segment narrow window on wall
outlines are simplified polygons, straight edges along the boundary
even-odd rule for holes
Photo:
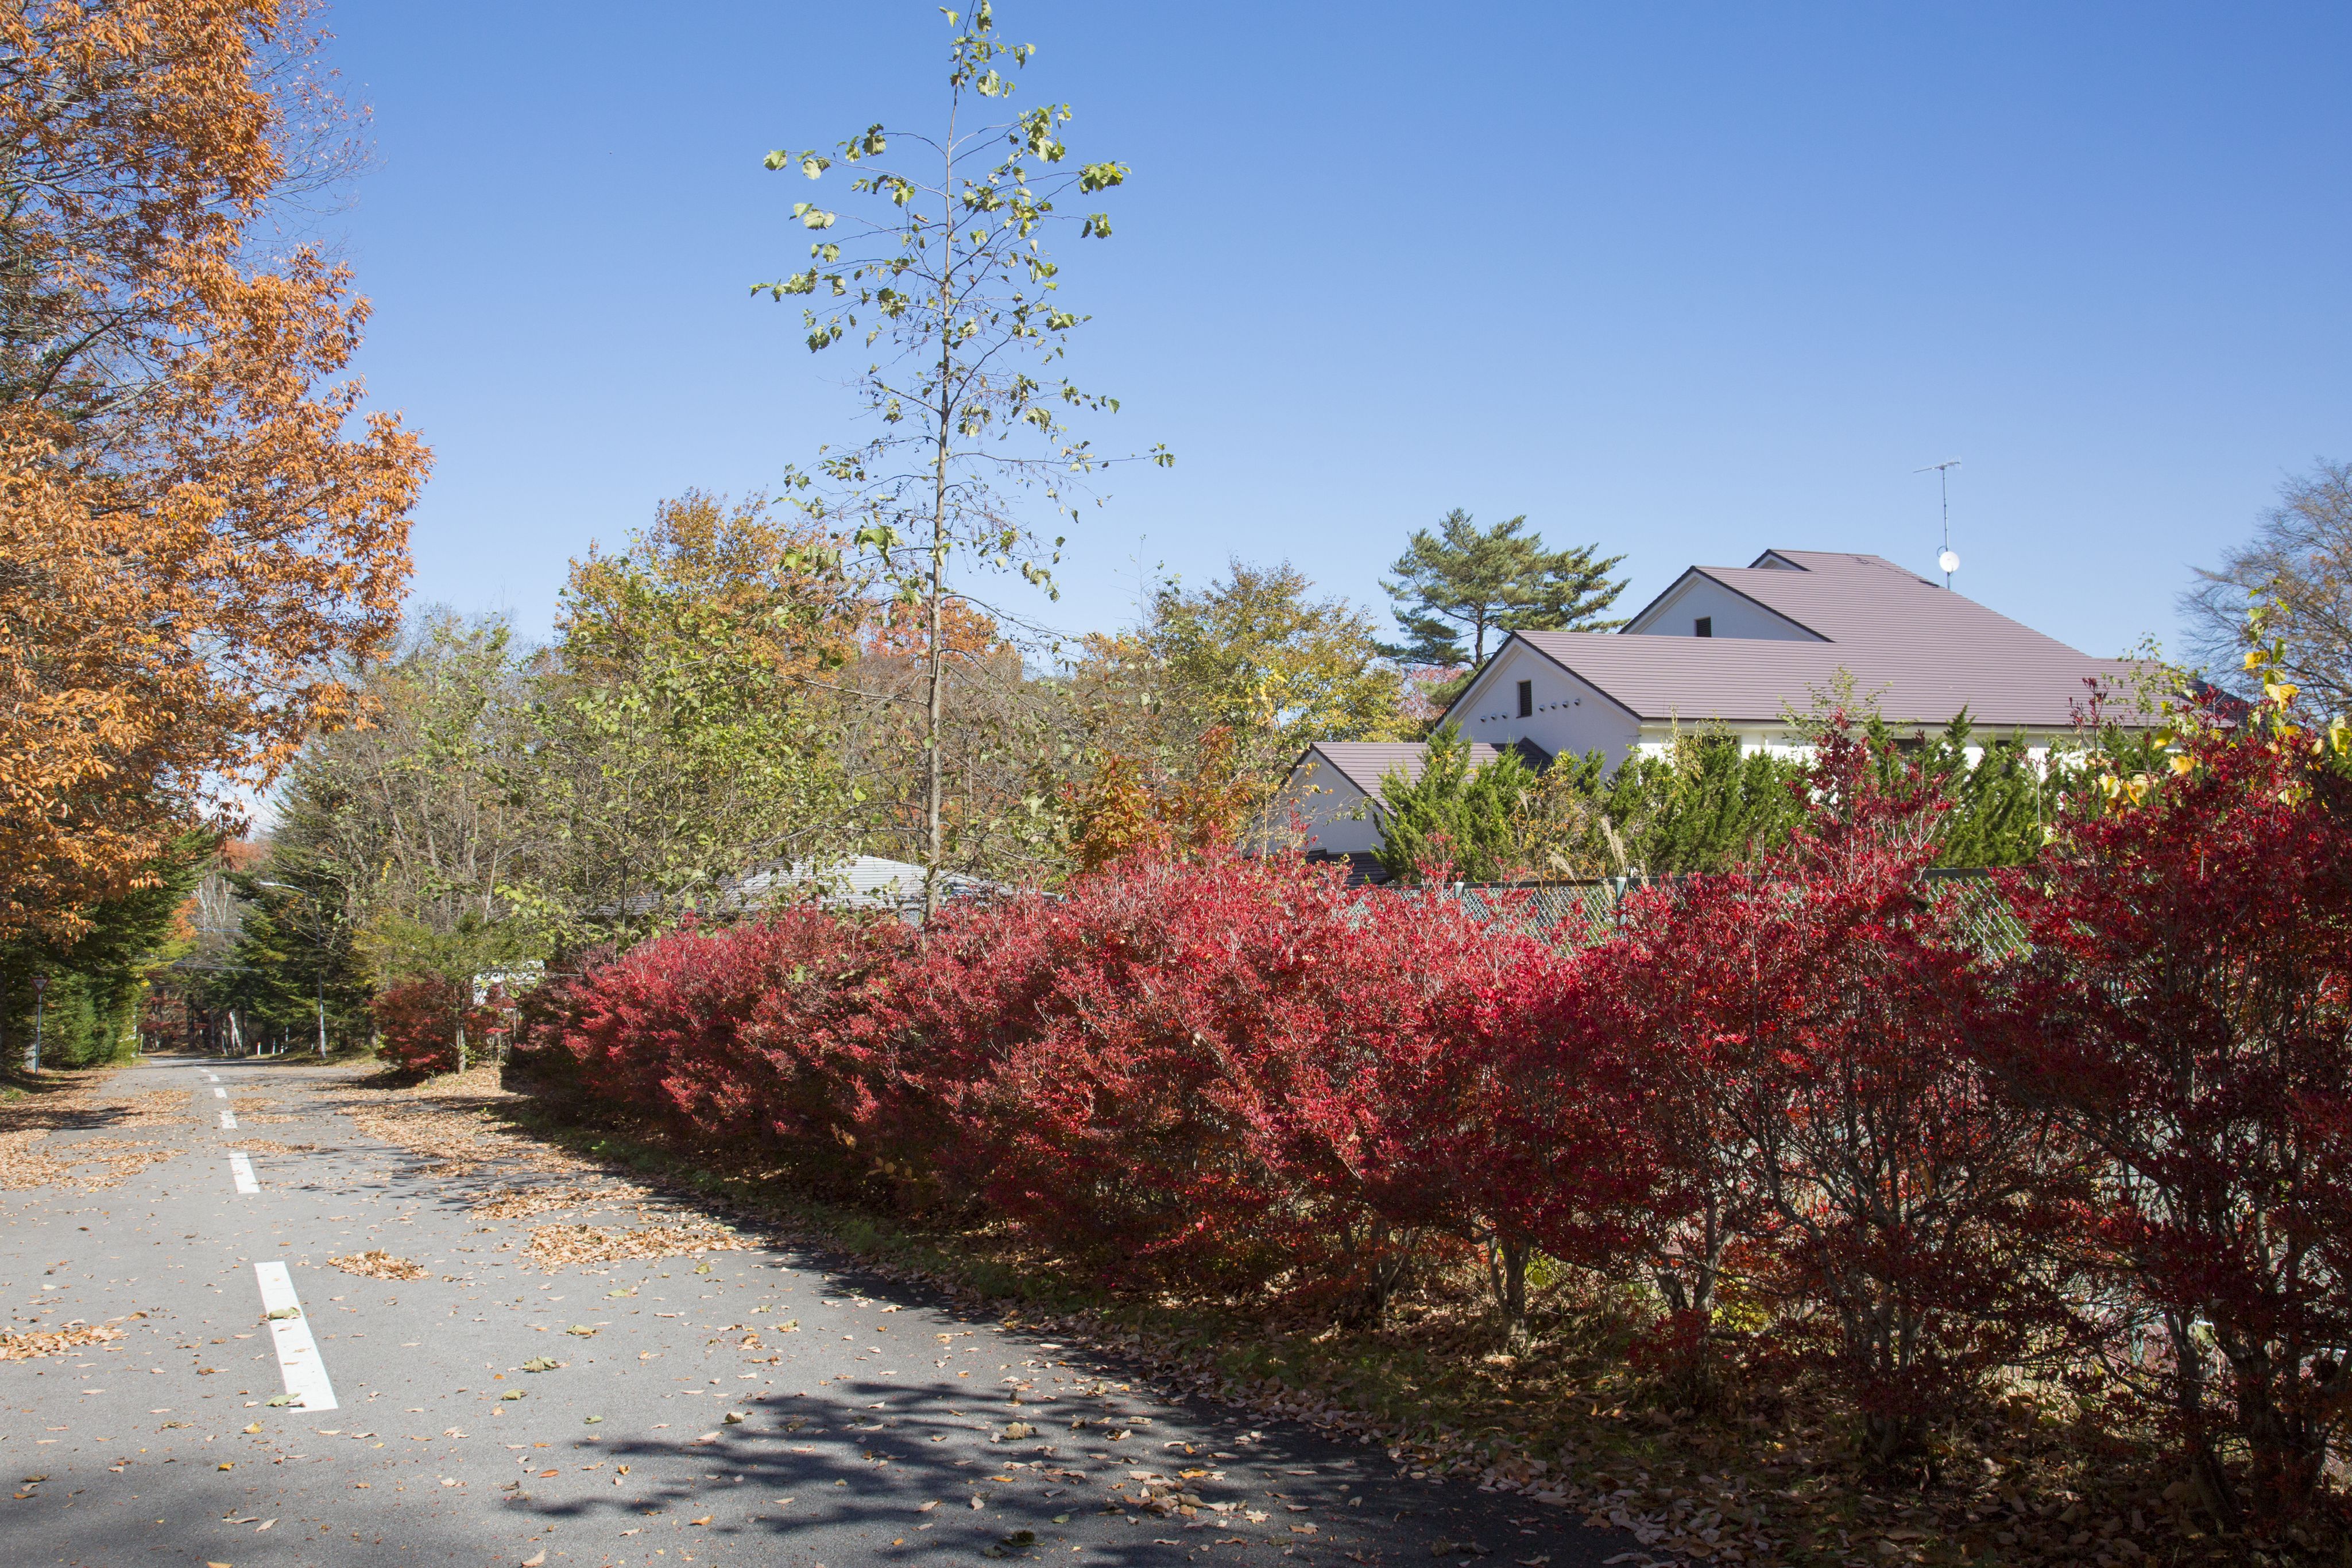
[[[1522,717],[1531,716],[1533,712],[1532,693],[1532,681],[1523,680],[1517,683],[1517,716]]]
[[[1712,617],[1699,617],[1695,619],[1695,635],[1703,638],[1712,636]]]

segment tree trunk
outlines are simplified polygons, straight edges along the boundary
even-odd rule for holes
[[[929,411],[935,419],[934,490],[928,591],[928,685],[926,723],[926,863],[924,885],[924,917],[927,924],[937,912],[943,841],[941,819],[944,650],[942,645],[944,573],[948,538],[947,471],[951,450],[955,399],[953,380],[956,213],[955,195],[956,102],[951,99],[946,140],[942,144],[944,175],[940,191],[943,211],[939,307],[940,337],[937,405]]]

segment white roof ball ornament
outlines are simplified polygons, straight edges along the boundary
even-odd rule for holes
[[[1960,564],[1959,556],[1948,547],[1942,550],[1937,558],[1937,565],[1939,570],[1948,576],[1956,573]]]

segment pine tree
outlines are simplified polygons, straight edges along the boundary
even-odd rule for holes
[[[1517,630],[1611,630],[1623,622],[1602,618],[1626,584],[1607,576],[1624,557],[1596,558],[1597,545],[1548,550],[1539,535],[1524,534],[1525,515],[1481,530],[1467,513],[1455,507],[1441,522],[1437,531],[1417,530],[1391,569],[1398,580],[1382,583],[1396,604],[1395,616],[1409,641],[1383,650],[1408,664],[1446,667],[1484,663],[1490,638]]]

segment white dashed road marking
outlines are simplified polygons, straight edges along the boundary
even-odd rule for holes
[[[216,1098],[226,1099],[226,1096],[225,1088],[215,1087],[214,1092]]]
[[[233,1113],[226,1109],[221,1112],[221,1120],[220,1124],[223,1129],[233,1130],[237,1129],[237,1123]]]
[[[257,1278],[287,1392],[299,1408],[312,1411],[338,1409],[336,1397],[284,1262],[273,1260],[256,1264]]]
[[[256,1177],[247,1155],[241,1151],[232,1151],[228,1157],[236,1193],[241,1194],[257,1194],[259,1190]]]

